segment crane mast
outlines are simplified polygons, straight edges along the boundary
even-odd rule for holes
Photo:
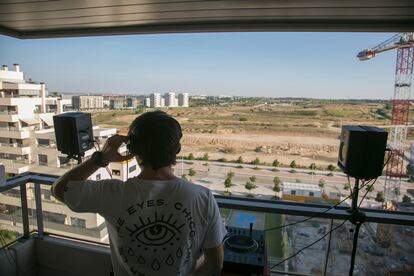
[[[394,92],[392,100],[392,114],[391,123],[392,127],[390,132],[388,141],[391,152],[390,158],[386,166],[384,188],[384,205],[391,201],[398,201],[400,193],[401,179],[404,174],[405,141],[407,137],[411,89],[412,76],[413,72],[414,44],[414,33],[402,33],[396,35],[372,48],[363,50],[356,56],[361,60],[367,60],[373,58],[376,54],[397,48],[397,53],[395,77],[395,83]]]

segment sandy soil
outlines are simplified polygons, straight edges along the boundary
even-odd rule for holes
[[[337,157],[338,147],[339,142],[338,139],[326,137],[316,137],[293,134],[288,135],[284,134],[279,135],[253,134],[216,134],[186,133],[183,138],[182,143],[183,149],[181,154],[186,155],[192,152],[195,157],[201,157],[207,151],[210,158],[215,159],[224,157],[228,160],[235,160],[241,155],[244,161],[251,161],[258,157],[263,162],[272,162],[276,159],[285,164],[289,164],[293,160],[302,165],[308,165],[313,162],[323,165],[334,163]]]

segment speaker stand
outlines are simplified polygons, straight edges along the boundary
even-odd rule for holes
[[[352,203],[351,207],[352,208],[347,211],[351,214],[350,215],[349,221],[356,226],[354,232],[353,241],[353,245],[351,257],[351,261],[349,273],[349,276],[352,276],[354,268],[357,246],[359,232],[361,225],[365,222],[366,218],[365,213],[361,211],[360,210],[358,204],[359,182],[360,179],[356,178],[352,196]]]

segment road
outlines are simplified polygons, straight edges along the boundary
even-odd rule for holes
[[[325,182],[324,189],[327,192],[335,192],[340,193],[345,196],[350,193],[343,188],[348,182],[347,176],[341,172],[334,172],[318,170],[314,170],[312,175],[312,170],[306,169],[295,168],[296,173],[292,173],[292,168],[278,167],[277,171],[273,171],[274,167],[270,166],[217,162],[213,161],[185,160],[179,160],[175,168],[176,175],[182,175],[184,174],[194,182],[205,186],[216,192],[220,192],[224,191],[224,181],[228,172],[232,171],[235,174],[231,182],[235,185],[230,190],[237,195],[242,195],[248,192],[243,185],[248,181],[250,176],[255,176],[258,188],[251,192],[262,197],[270,197],[274,195],[273,188],[273,179],[276,175],[281,180],[287,182],[299,182],[309,184],[318,184],[321,179]],[[374,192],[369,193],[369,197],[375,197],[377,191],[383,191],[384,187],[384,177],[380,177],[374,184]],[[405,178],[401,183],[401,195],[407,193],[407,189],[414,189],[414,184],[408,183]],[[191,167],[197,173],[193,176],[187,176]],[[367,204],[372,205],[377,203],[372,200],[366,200]],[[365,189],[362,190],[361,195],[365,194]],[[352,186],[354,180],[350,179]]]

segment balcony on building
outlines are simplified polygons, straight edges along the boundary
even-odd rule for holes
[[[9,1],[0,4],[2,11],[0,33],[17,38],[57,38],[78,36],[152,34],[210,32],[264,32],[268,31],[321,32],[412,32],[414,28],[414,13],[412,0],[388,1],[373,0],[361,1],[227,1],[149,1],[132,3],[127,1],[64,1]],[[40,166],[32,166],[33,160],[28,160],[25,153],[24,134],[7,134],[0,142],[1,153],[0,158],[6,169],[16,175],[0,185],[0,225],[10,232],[0,250],[0,275],[110,275],[111,266],[107,232],[102,218],[95,214],[75,214],[53,198],[49,191],[50,186],[62,172],[61,167],[70,168],[73,164],[64,160],[64,156],[56,155],[51,161],[44,156],[37,157]],[[267,255],[271,275],[344,275],[348,273],[352,244],[352,224],[348,222],[339,227],[343,221],[349,219],[349,206],[339,206],[331,208],[333,203],[310,203],[252,198],[227,197],[214,195],[226,225],[236,225],[246,229],[246,223],[253,221],[257,229],[276,228],[265,232]],[[398,204],[399,211],[395,211],[364,208],[366,219],[359,237],[355,275],[414,275],[414,217],[411,204]],[[8,123],[0,126],[0,131],[36,127],[28,120],[22,120],[16,112],[27,96],[35,107],[34,114],[52,113],[59,108],[51,101],[48,108],[42,111],[40,98],[30,98],[35,91],[41,90],[41,85],[32,82],[24,83],[22,74],[17,66],[14,71],[22,81],[4,83],[0,97],[0,106],[6,106],[0,113],[0,122]],[[41,131],[35,134],[40,149],[46,152],[53,143],[50,133]],[[78,101],[74,107],[80,109],[103,109],[103,99],[93,102],[91,97],[84,96],[85,104]],[[315,241],[316,237],[323,237],[320,241],[291,259],[279,264],[283,259]],[[160,93],[153,93],[147,104],[156,107],[161,107]],[[35,117],[41,121],[39,126],[48,126],[47,118]],[[296,196],[296,189],[290,189],[290,196]],[[105,140],[108,135],[103,132],[99,139]],[[307,41],[303,41],[301,47],[307,47]],[[55,162],[57,167],[47,166]],[[336,195],[327,195],[334,200]],[[300,222],[307,218],[312,218],[305,222]],[[120,167],[126,164],[115,164]]]

